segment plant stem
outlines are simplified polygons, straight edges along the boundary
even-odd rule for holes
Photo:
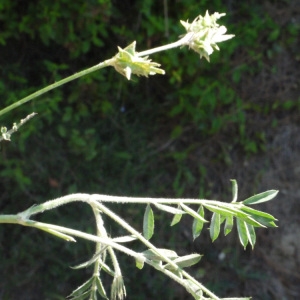
[[[47,92],[67,83],[74,80],[105,67],[114,65],[115,60],[114,56],[113,58],[107,60],[89,68],[74,74],[39,90],[20,100],[1,110],[0,111],[0,116],[14,109]],[[147,56],[158,52],[165,51],[170,49],[175,48],[188,44],[194,33],[188,32],[184,37],[177,41],[169,44],[144,51],[137,53],[137,56]]]
[[[194,34],[195,33],[189,32],[184,37],[177,41],[169,44],[158,47],[140,52],[137,53],[137,56],[147,56],[152,54],[155,53],[168,50],[174,48],[180,47],[185,45],[188,44],[188,43]]]
[[[134,236],[150,249],[151,249],[157,254],[162,257],[163,260],[172,266],[176,269],[179,267],[172,261],[172,260],[160,253],[160,251],[142,235],[137,231],[121,218],[109,209],[100,203],[96,204],[100,210],[111,218],[121,226],[127,230]],[[186,272],[182,270],[181,271],[183,276],[190,280],[194,282],[194,284],[198,285],[200,289],[213,299],[215,300],[219,300],[219,298],[204,286],[196,280],[190,275]],[[182,279],[178,277],[164,268],[157,268],[156,264],[155,266],[151,264],[153,266],[157,269],[158,269],[165,274],[175,280],[180,284],[184,286],[185,286],[185,284],[182,280]],[[146,262],[149,264],[148,260]]]
[[[81,77],[105,67],[110,66],[112,65],[115,59],[111,58],[94,66],[79,72],[72,75],[63,79],[48,86],[31,94],[20,100],[1,110],[0,112],[0,116],[10,111],[27,102],[49,91],[67,83]]]

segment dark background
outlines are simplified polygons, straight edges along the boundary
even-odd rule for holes
[[[180,254],[197,252],[205,255],[200,263],[189,272],[220,296],[253,296],[253,299],[272,300],[299,299],[300,266],[299,201],[300,155],[299,150],[300,108],[300,57],[299,52],[300,0],[280,1],[220,1],[216,0],[204,1],[127,1],[92,0],[84,1],[18,1],[2,0],[0,4],[0,98],[2,108],[51,83],[111,57],[117,53],[117,46],[125,47],[136,39],[138,51],[175,41],[184,31],[178,20],[192,20],[200,13],[226,12],[226,16],[220,20],[236,38],[220,44],[221,51],[213,53],[210,64],[188,49],[178,49],[150,56],[155,61],[161,63],[167,74],[146,78],[134,78],[130,82],[111,69],[105,69],[87,76],[48,93],[1,117],[1,126],[9,126],[34,111],[39,114],[12,136],[12,142],[1,142],[0,171],[0,212],[9,214],[18,213],[34,204],[74,192],[135,196],[172,197],[200,197],[230,201],[230,179],[235,178],[239,182],[240,199],[270,189],[280,189],[277,199],[258,207],[276,216],[279,220],[279,229],[259,229],[255,251],[243,250],[235,233],[212,244],[206,231],[193,243],[191,231],[191,220],[187,217],[175,228],[168,227],[172,217],[157,212],[154,243],[160,247],[173,248]],[[74,245],[33,229],[3,224],[0,230],[0,299],[63,299],[75,288],[89,278],[91,269],[73,270],[69,268],[88,259],[94,253],[93,244],[79,241]],[[177,285],[148,267],[141,271],[135,268],[134,261],[119,254],[129,299],[189,299],[189,295]],[[89,208],[79,204],[73,204],[48,213],[36,219],[94,232],[94,222]],[[140,231],[144,207],[121,205],[113,208]],[[121,230],[107,222],[113,236],[122,234]]]

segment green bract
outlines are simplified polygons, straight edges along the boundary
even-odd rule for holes
[[[160,64],[151,61],[147,56],[143,57],[139,57],[137,52],[135,51],[136,43],[135,41],[124,49],[118,47],[119,51],[115,57],[115,61],[113,65],[117,72],[118,72],[124,76],[129,80],[131,79],[131,74],[135,74],[138,76],[145,76],[159,74],[165,74],[165,71],[159,68]]]

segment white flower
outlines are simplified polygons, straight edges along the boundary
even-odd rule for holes
[[[217,43],[225,41],[235,36],[233,35],[226,35],[227,30],[225,26],[220,26],[216,21],[221,17],[225,15],[225,13],[214,13],[213,15],[209,15],[208,11],[206,11],[205,17],[199,16],[191,23],[181,21],[181,24],[186,28],[188,37],[186,44],[196,52],[200,54],[201,59],[203,55],[209,62],[209,57],[213,52],[214,49],[219,50]]]

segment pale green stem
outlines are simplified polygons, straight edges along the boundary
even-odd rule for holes
[[[24,226],[32,227],[44,230],[45,228],[50,229],[64,233],[72,236],[76,236],[93,242],[105,244],[104,245],[110,246],[126,254],[135,258],[138,257],[138,254],[130,249],[124,246],[112,241],[112,239],[108,238],[101,237],[90,234],[73,229],[61,226],[40,222],[29,220],[26,221],[21,223],[20,222],[15,224],[25,225]]]
[[[193,32],[188,32],[184,37],[177,41],[169,44],[158,47],[140,52],[137,53],[137,56],[147,56],[152,54],[155,53],[168,50],[171,49],[183,46],[188,44],[194,34]]]
[[[96,194],[92,195],[86,194],[82,194],[78,193],[65,196],[52,200],[47,201],[41,204],[33,206],[22,212],[18,214],[19,218],[25,219],[29,219],[33,215],[41,213],[45,211],[50,210],[69,203],[78,201],[87,203],[91,205],[91,197],[95,201],[101,202],[120,203],[124,203],[145,204],[152,203],[169,204],[191,204],[204,205],[208,204],[213,205],[232,208],[233,203],[228,203],[211,200],[203,199],[192,199],[184,198],[180,199],[166,198],[148,198],[136,197],[114,196]],[[0,223],[16,223],[16,215],[0,215]],[[234,202],[234,207],[239,207],[243,206],[243,204]]]
[[[61,80],[33,93],[26,97],[16,102],[5,108],[0,111],[0,116],[10,111],[27,102],[47,92],[67,83],[81,77],[105,67],[113,65],[115,58],[110,58],[112,59],[107,60],[87,69],[84,70],[74,74]]]
[[[114,57],[104,61],[94,66],[74,74],[39,90],[20,100],[1,110],[0,111],[0,116],[39,96],[47,92],[67,83],[74,80],[105,67],[114,65],[116,58]],[[182,46],[187,45],[191,39],[194,33],[188,32],[184,37],[177,41],[169,44],[144,51],[135,54],[138,56],[147,56],[159,52],[164,51]]]

